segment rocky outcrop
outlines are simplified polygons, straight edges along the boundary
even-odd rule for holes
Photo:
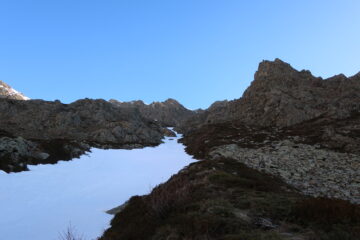
[[[12,88],[7,84],[4,82],[0,80],[0,98],[12,99],[21,100],[28,100],[30,99],[21,93]]]
[[[60,160],[69,160],[79,157],[86,152],[90,151],[90,145],[83,142],[78,142],[74,140],[71,141],[67,140],[27,140],[21,137],[0,137],[0,169],[8,173],[24,171],[28,170],[28,165],[45,164],[53,164]]]
[[[168,99],[163,102],[154,102],[150,104],[145,104],[142,100],[127,102],[120,102],[116,100],[112,99],[108,101],[117,106],[129,108],[133,108],[138,109],[141,114],[145,117],[159,122],[162,126],[167,127],[173,127],[177,126],[181,123],[188,119],[189,117],[193,116],[197,113],[186,108],[174,99]]]
[[[175,132],[168,128],[163,128],[163,131],[162,132],[164,136],[169,137],[176,137],[176,133]]]
[[[297,71],[288,64],[278,59],[274,61],[264,61],[260,63],[253,82],[240,99],[230,101],[217,107],[211,107],[202,114],[193,117],[177,128],[183,132],[187,132],[204,124],[222,122],[232,120],[240,121],[248,125],[284,127],[299,123],[322,116],[334,119],[341,119],[349,117],[352,113],[360,111],[360,73],[348,78],[342,74],[326,79],[315,77],[308,70]]]
[[[343,119],[348,117],[354,112],[359,112],[360,108],[360,74],[348,78],[341,74],[324,80],[313,76],[310,72],[305,70],[299,71],[295,70],[288,64],[278,59],[274,61],[264,61],[260,63],[258,71],[255,74],[255,78],[251,85],[245,92],[240,100],[234,102],[229,109],[231,119],[239,119],[248,124],[267,126],[288,126],[309,120],[321,116],[326,116],[335,119]]]
[[[85,151],[89,149],[89,146],[105,148],[138,148],[146,146],[154,146],[160,144],[165,131],[155,122],[142,116],[137,109],[117,106],[104,100],[99,100],[83,99],[70,104],[63,104],[58,101],[52,102],[37,100],[22,101],[7,99],[0,99],[0,128],[1,136],[9,138],[0,138],[0,145],[9,146],[9,142],[13,145],[19,142],[19,149],[26,145],[27,150],[21,151],[17,148],[5,147],[2,154],[6,154],[7,158],[13,159],[12,166],[7,159],[8,166],[2,167],[3,170],[14,169],[21,169],[17,163],[21,162],[19,159],[26,165],[26,163],[43,162],[46,154],[50,155],[45,159],[58,160],[66,160],[74,156],[78,156]],[[18,137],[25,140],[21,142]],[[38,152],[45,153],[39,155]],[[13,149],[12,153],[9,149]]]
[[[45,153],[38,152],[38,156],[36,156],[36,150],[37,144],[26,140],[21,137],[14,138],[6,137],[0,137],[0,169],[4,170],[4,171],[8,172],[26,169],[26,163],[22,160],[26,158],[31,160],[39,158],[40,159],[46,159],[49,155]]]

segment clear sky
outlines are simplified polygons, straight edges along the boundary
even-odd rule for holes
[[[310,69],[314,75],[327,77],[340,73],[350,76],[360,71],[360,0],[354,0],[215,0],[85,0],[0,0],[0,79],[4,81],[31,98],[39,98],[49,100],[59,99],[67,103],[83,97],[108,99],[113,98],[123,101],[141,99],[146,102],[161,101],[169,97],[177,99],[187,107],[192,109],[207,107],[216,100],[239,98],[252,81],[259,62],[265,59],[272,60],[277,57],[289,63],[297,69]]]

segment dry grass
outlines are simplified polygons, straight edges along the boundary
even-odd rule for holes
[[[85,237],[84,239],[83,235],[78,234],[75,228],[70,224],[66,230],[59,234],[58,240],[85,240]]]

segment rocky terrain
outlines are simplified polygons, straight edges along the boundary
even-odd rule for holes
[[[0,80],[0,98],[12,99],[23,100],[28,100],[30,99],[21,93],[17,91],[10,86],[4,82]]]
[[[273,62],[265,61],[260,64],[254,80],[241,98],[223,105],[221,115],[219,108],[208,109],[205,117],[198,117],[192,126],[198,126],[189,129],[183,141],[188,147],[189,152],[200,158],[215,158],[219,156],[236,159],[250,167],[281,177],[285,181],[300,190],[305,194],[343,199],[356,203],[360,203],[360,115],[359,107],[360,99],[360,74],[347,78],[343,75],[338,75],[325,80],[313,77],[309,71],[297,71],[288,64],[277,59]],[[205,121],[199,124],[201,118]]]
[[[160,144],[162,138],[167,131],[155,122],[142,116],[137,109],[116,106],[104,100],[83,99],[70,104],[63,104],[58,101],[52,102],[37,100],[22,101],[10,99],[0,99],[0,155],[1,159],[0,169],[8,172],[26,170],[28,164],[55,162],[59,160],[68,160],[79,156],[92,147],[109,148],[137,148],[147,146],[154,146]]]
[[[205,111],[191,117],[176,127],[185,134],[181,141],[186,145],[186,151],[201,161],[192,164],[174,176],[167,182],[158,186],[148,195],[134,197],[118,209],[109,229],[105,232],[101,239],[105,240],[130,239],[196,239],[253,240],[267,239],[318,240],[360,239],[360,109],[360,74],[348,78],[343,75],[338,75],[325,80],[312,76],[309,71],[298,71],[277,58],[275,61],[264,61],[260,64],[254,80],[241,99],[217,102]]]
[[[266,127],[259,128],[246,126],[240,123],[230,122],[206,125],[196,130],[182,140],[187,146],[187,151],[199,159],[231,158],[246,165],[251,168],[277,176],[303,193],[309,195],[343,199],[360,204],[360,156],[358,147],[360,134],[354,129],[352,133],[354,137],[348,137],[349,146],[342,140],[345,136],[339,134],[333,138],[327,136],[325,130],[334,126],[334,122],[316,125],[313,120],[305,123],[279,129]],[[351,122],[359,122],[359,115],[350,119],[344,120],[343,125],[349,127]]]
[[[186,120],[192,116],[196,115],[197,112],[189,110],[182,105],[177,101],[173,99],[168,99],[163,102],[153,102],[150,104],[145,104],[142,100],[127,102],[122,102],[112,99],[109,102],[121,107],[132,108],[138,109],[142,116],[146,118],[152,119],[158,122],[165,127],[174,127],[179,125]]]
[[[288,64],[276,58],[275,61],[264,61],[259,64],[259,67],[250,86],[239,99],[227,102],[221,102],[212,106],[203,113],[195,116],[177,128],[183,132],[187,132],[204,124],[215,123],[232,120],[240,121],[247,125],[266,126],[275,126],[280,127],[289,126],[322,116],[334,119],[343,119],[350,116],[354,112],[360,112],[360,73],[348,78],[342,74],[326,79],[319,77],[315,77],[307,70],[297,71]]]

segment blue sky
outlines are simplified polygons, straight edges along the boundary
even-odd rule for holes
[[[108,99],[113,98],[123,101],[141,99],[146,102],[161,101],[169,97],[177,99],[187,107],[192,109],[207,107],[216,100],[239,98],[252,81],[259,62],[265,59],[272,60],[277,57],[289,63],[297,69],[310,69],[314,75],[327,77],[340,73],[350,76],[360,71],[360,0],[296,0],[292,1],[286,0],[233,0],[156,0],[78,1],[0,0],[0,79],[32,98],[39,98],[49,100],[59,99],[67,103],[83,97]]]

